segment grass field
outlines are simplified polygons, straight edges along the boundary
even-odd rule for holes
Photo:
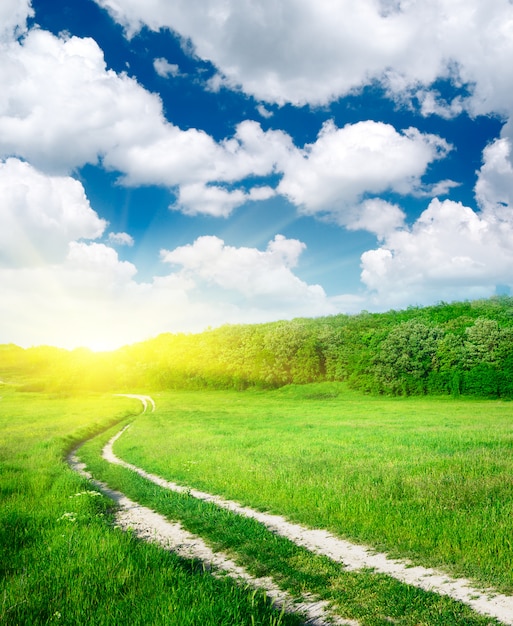
[[[92,625],[224,625],[243,624],[290,625],[298,623],[298,618],[280,614],[269,606],[262,595],[235,585],[232,581],[215,579],[195,564],[141,542],[113,527],[109,501],[92,488],[88,482],[71,471],[64,460],[67,452],[80,441],[123,421],[140,411],[140,403],[126,398],[98,397],[66,398],[16,392],[3,384],[0,394],[0,624],[36,626],[41,624]]]
[[[286,388],[270,392],[172,392],[154,395],[158,411],[141,415],[139,401],[102,396],[67,398],[17,392],[3,385],[0,391],[0,624],[160,624],[165,625],[298,624],[298,618],[274,611],[260,594],[213,577],[194,564],[147,545],[113,527],[109,501],[68,468],[63,458],[79,442],[89,438],[79,453],[95,476],[137,501],[159,511],[229,554],[256,576],[269,576],[294,596],[308,591],[332,603],[343,616],[358,620],[361,626],[485,626],[497,623],[446,597],[416,589],[370,571],[349,572],[324,557],[316,556],[249,520],[183,494],[171,493],[120,467],[101,460],[102,445],[129,420],[133,424],[116,443],[115,452],[126,460],[171,480],[218,494],[376,547],[396,556],[408,556],[423,565],[435,565],[511,593],[513,487],[512,482],[513,403],[426,398],[400,399],[368,397],[348,391],[343,385],[325,384]]]
[[[124,459],[171,480],[231,498],[260,509],[275,512],[309,526],[327,528],[337,535],[361,542],[395,556],[409,557],[419,564],[440,567],[453,575],[464,576],[507,593],[513,593],[513,454],[513,403],[439,398],[383,398],[362,396],[336,384],[284,388],[273,392],[212,393],[172,392],[155,397],[159,411],[141,416],[115,446],[117,453]]]

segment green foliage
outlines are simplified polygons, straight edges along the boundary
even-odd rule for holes
[[[416,320],[410,320],[394,327],[379,345],[378,353],[374,360],[374,375],[381,389],[394,393],[407,395],[426,392],[428,375],[436,366],[436,359],[440,341],[443,337],[443,330],[438,327],[431,327]]]
[[[489,397],[513,397],[512,363],[513,353],[513,298],[503,296],[474,302],[441,303],[430,307],[411,307],[405,310],[376,314],[365,312],[352,316],[344,315],[249,325],[227,325],[197,334],[163,334],[151,340],[125,347],[115,352],[97,354],[85,349],[69,351],[46,347],[23,350],[14,346],[0,346],[0,378],[23,380],[25,390],[71,393],[95,391],[190,389],[244,389],[251,387],[272,389],[289,384],[302,384],[326,381],[347,381],[352,388],[373,393],[412,395],[429,393],[455,395],[465,394]]]

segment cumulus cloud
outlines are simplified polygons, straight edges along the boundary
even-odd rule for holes
[[[282,104],[287,101],[295,104],[324,103],[363,84],[369,74],[377,75],[384,68],[399,61],[411,43],[402,12],[382,16],[373,0],[362,0],[357,3],[344,0],[335,7],[329,0],[296,2],[288,0],[278,3],[266,0],[257,4],[250,2],[210,0],[200,6],[181,0],[171,3],[160,1],[142,4],[131,0],[97,0],[98,4],[108,9],[113,17],[125,26],[129,35],[133,35],[143,24],[154,30],[167,26],[192,42],[196,54],[211,61],[218,69],[220,81],[232,88],[242,87],[245,92],[254,95],[260,100]]]
[[[269,0],[256,3],[245,0],[209,0],[200,4],[181,0],[170,3],[164,0],[143,3],[136,0],[97,0],[132,36],[145,25],[151,29],[170,28],[192,43],[195,54],[212,62],[218,70],[217,84],[240,89],[262,101],[298,104],[324,104],[375,80],[387,77],[392,69],[395,79],[387,84],[394,91],[429,86],[438,78],[450,78],[455,84],[471,86],[471,97],[467,104],[475,114],[506,109],[510,112],[513,81],[509,69],[513,51],[513,5],[507,0],[437,0],[430,3],[380,0],[342,0],[335,4],[329,0],[283,0],[279,3]],[[431,102],[425,101],[425,110],[441,111],[434,94]],[[455,101],[452,109],[462,105]]]
[[[263,118],[268,119],[272,117],[273,116],[273,112],[267,109],[263,104],[260,104],[256,106],[257,110],[257,111]]]
[[[94,239],[101,236],[106,226],[105,220],[101,219],[91,207],[81,183],[69,177],[47,176],[37,170],[29,164],[13,158],[0,163],[0,257],[0,265],[15,266],[38,265],[60,261],[66,256],[69,242],[80,239]]]
[[[248,194],[239,188],[231,191],[221,187],[213,185],[205,185],[201,183],[194,183],[192,184],[182,185],[179,190],[177,202],[172,208],[180,210],[187,215],[196,215],[201,214],[216,217],[228,217],[234,209],[252,200],[267,200],[276,193],[269,187],[253,187]]]
[[[297,150],[290,135],[280,130],[270,130],[264,131],[258,122],[247,120],[237,125],[234,137],[226,140],[221,144],[225,151],[225,157],[221,165],[222,168],[227,168],[225,178],[234,180],[241,179],[250,175],[264,176],[277,172],[282,172],[292,156],[296,154]]]
[[[128,246],[130,247],[134,245],[134,240],[132,236],[124,232],[114,233],[110,232],[108,237],[109,243],[115,245]]]
[[[364,194],[379,194],[390,190],[402,194],[414,194],[422,191],[421,179],[430,163],[445,156],[450,149],[449,143],[437,136],[423,133],[411,128],[399,133],[391,125],[370,121],[365,121],[339,129],[331,121],[325,124],[316,142],[305,147],[303,151],[292,154],[285,166],[284,176],[277,189],[299,207],[301,212],[312,215],[319,214],[328,215],[343,225],[354,224],[360,219],[354,215],[356,206],[360,204]]]
[[[168,78],[169,76],[176,77],[181,74],[180,69],[178,65],[169,63],[165,58],[156,58],[153,63],[155,71],[158,75],[164,78]]]
[[[13,341],[24,346],[43,342],[66,347],[86,345],[99,349],[108,349],[178,329],[193,332],[224,323],[250,323],[306,315],[310,316],[333,313],[339,310],[318,285],[309,285],[297,277],[293,271],[305,246],[302,242],[277,235],[264,250],[231,247],[216,237],[200,237],[193,244],[162,252],[162,260],[170,271],[147,282],[136,282],[136,267],[131,263],[120,260],[115,250],[101,243],[70,242],[66,258],[58,265],[16,269],[0,267],[0,289],[2,293],[2,327],[0,331],[0,341]]]
[[[483,164],[479,172],[475,190],[476,198],[482,210],[492,218],[513,220],[513,173],[511,140],[506,135],[486,147],[483,153]]]
[[[107,289],[110,293],[112,286],[121,285],[134,277],[137,272],[136,267],[131,263],[119,260],[117,252],[112,248],[104,244],[96,243],[71,242],[65,264],[65,269],[72,270],[77,280],[76,284],[81,291],[91,289]]]
[[[0,51],[2,70],[0,74],[0,150],[3,155],[15,155],[28,160],[41,170],[64,173],[87,163],[95,163],[120,145],[138,144],[150,141],[157,136],[164,123],[160,99],[144,90],[134,80],[106,69],[103,53],[93,39],[73,37],[62,39],[42,30],[32,29],[22,41],[12,41]],[[48,89],[48,77],[52,77],[52,88]]]
[[[365,252],[362,256],[362,282],[375,293],[382,306],[402,306],[414,302],[424,303],[438,300],[488,296],[493,294],[495,285],[500,284],[512,286],[511,268],[513,263],[513,221],[499,223],[485,213],[477,213],[462,204],[447,200],[443,202],[434,199],[411,228],[403,228],[389,233],[379,248]]]
[[[470,86],[471,94],[467,104],[472,115],[486,114],[493,112],[511,115],[512,107],[510,94],[513,87],[513,77],[508,70],[513,53],[513,4],[508,0],[494,0],[485,4],[477,0],[469,2],[458,1],[452,8],[450,21],[448,20],[443,34],[448,56],[458,65],[457,77],[462,84]],[[457,11],[461,19],[455,19]],[[450,0],[446,0],[446,4],[450,5]]]
[[[258,300],[259,306],[269,307],[289,316],[292,310],[298,315],[298,311],[333,311],[324,291],[319,285],[309,285],[297,277],[291,270],[297,265],[299,257],[305,246],[303,242],[278,235],[268,244],[266,251],[246,247],[236,248],[225,244],[223,240],[213,236],[200,237],[192,244],[180,247],[172,251],[162,251],[161,255],[164,262],[181,266],[185,275],[210,285],[216,286],[250,300]]]
[[[160,99],[142,88],[135,80],[107,69],[102,52],[93,40],[75,37],[61,38],[37,29],[30,31],[22,41],[13,41],[0,52],[2,63],[0,106],[0,156],[15,155],[50,173],[67,173],[87,163],[101,163],[105,168],[119,172],[124,185],[162,185],[177,192],[177,208],[190,215],[226,216],[247,200],[267,198],[272,194],[267,186],[244,190],[227,188],[227,184],[236,183],[255,176],[283,175],[278,191],[308,214],[330,213],[344,225],[347,207],[360,201],[363,194],[377,194],[389,189],[404,194],[422,192],[421,178],[430,162],[446,155],[449,145],[438,136],[422,134],[412,128],[399,133],[392,126],[368,121],[338,129],[331,122],[324,126],[316,142],[303,148],[295,146],[290,135],[280,130],[263,130],[259,123],[249,120],[239,123],[233,135],[219,142],[197,128],[182,130],[165,119]],[[52,90],[46,88],[47,76],[52,76]]]
[[[346,225],[349,230],[357,230],[362,229],[377,235],[378,239],[382,240],[388,235],[404,225],[406,216],[404,212],[398,205],[390,203],[378,198],[366,200],[356,207],[353,213],[352,219],[348,219]]]
[[[133,79],[106,69],[103,53],[92,39],[73,37],[64,39],[37,29],[29,32],[22,41],[12,41],[0,51],[0,156],[15,155],[50,173],[67,173],[87,163],[101,163],[104,167],[120,172],[125,185],[160,185],[172,188],[183,185],[180,205],[191,214],[201,212],[197,189],[216,197],[205,203],[205,213],[225,215],[244,200],[239,193],[228,193],[216,187],[214,183],[233,182],[251,175],[263,176],[271,173],[293,148],[291,137],[279,131],[263,131],[257,122],[245,121],[238,125],[235,135],[219,143],[203,131],[195,129],[182,130],[165,120],[160,99],[144,89]],[[52,76],[52,89],[47,89],[47,76]],[[191,197],[191,207],[183,203],[186,197]],[[227,201],[224,207],[219,205],[223,198]],[[252,196],[256,198],[260,192],[256,189]],[[206,186],[214,182],[211,190]]]
[[[26,24],[27,18],[33,16],[34,12],[31,6],[31,0],[2,0],[0,7],[0,42],[4,40],[9,40],[14,36],[20,36],[26,29]]]
[[[423,116],[437,115],[445,119],[449,120],[454,118],[461,114],[465,109],[464,100],[461,96],[456,97],[449,101],[443,100],[438,90],[431,90],[421,89],[415,92],[415,96],[419,102],[420,106],[420,111]]]
[[[226,217],[237,207],[245,203],[246,199],[246,195],[243,191],[239,189],[232,191],[227,190],[218,186],[209,186],[199,183],[184,185],[180,188],[176,208],[181,210],[188,215],[206,214],[216,217]]]
[[[130,185],[157,184],[168,186],[205,183],[235,182],[250,176],[266,176],[277,170],[277,164],[287,159],[290,152],[295,150],[290,136],[281,131],[270,130],[265,132],[257,122],[247,120],[239,124],[234,135],[218,143],[206,133],[197,129],[190,129],[183,131],[168,123],[157,126],[155,135],[150,141],[130,143],[126,141],[105,155],[103,163],[124,172],[123,182]]]

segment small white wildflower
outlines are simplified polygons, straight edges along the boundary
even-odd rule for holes
[[[59,519],[58,517],[58,521],[66,521],[75,522],[76,520],[76,518],[75,513],[71,512],[65,512]]]
[[[69,498],[73,498],[82,496],[86,495],[95,496],[101,496],[101,494],[99,491],[91,490],[87,490],[85,491],[79,492],[73,495],[69,496]]]

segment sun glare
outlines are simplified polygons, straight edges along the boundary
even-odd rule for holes
[[[133,343],[138,339],[130,339],[127,334],[108,327],[100,327],[96,328],[92,327],[90,323],[84,322],[80,329],[77,324],[67,325],[53,330],[48,339],[43,342],[47,345],[51,345],[69,350],[84,348],[96,353],[116,350],[122,346]]]

